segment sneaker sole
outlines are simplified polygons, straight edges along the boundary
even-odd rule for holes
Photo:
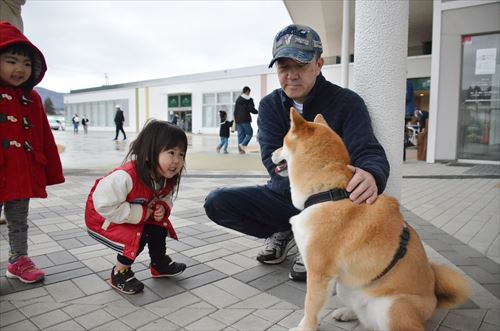
[[[182,274],[186,269],[183,270],[177,273],[173,274],[153,275],[151,272],[152,278],[163,278],[176,276]]]
[[[131,292],[127,292],[117,287],[112,284],[111,279],[109,281],[110,286],[116,290],[124,294],[130,295],[139,293],[143,291],[143,289],[139,290],[141,291]]]
[[[37,279],[33,280],[27,280],[17,275],[10,273],[7,269],[6,273],[6,277],[11,279],[16,278],[20,280],[20,281],[24,283],[29,284],[41,281],[46,277],[44,276],[43,276]]]
[[[272,260],[259,260],[259,257],[257,257],[257,260],[262,263],[265,264],[271,264],[269,265],[279,264],[283,262],[288,256],[292,250],[297,248],[295,241],[294,239],[292,242],[291,240],[285,249],[284,255],[283,253],[279,258]],[[291,253],[296,253],[298,250],[293,252]]]
[[[306,282],[307,280],[307,276],[303,278],[294,278],[290,272],[289,274],[289,279],[293,281],[302,282]]]

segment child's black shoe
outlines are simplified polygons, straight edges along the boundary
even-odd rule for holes
[[[160,262],[156,263],[150,263],[150,271],[153,278],[168,277],[175,276],[180,274],[186,269],[186,265],[184,263],[180,263],[174,262],[167,254]]]
[[[119,271],[115,274],[115,267],[113,267],[109,281],[111,286],[121,292],[127,294],[135,294],[142,291],[144,287],[144,284],[135,278],[134,273],[131,268],[123,269]]]

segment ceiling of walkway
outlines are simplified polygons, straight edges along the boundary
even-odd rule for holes
[[[312,27],[319,33],[323,43],[325,57],[334,56],[340,56],[341,50],[342,23],[343,11],[343,0],[284,0],[284,3],[294,23],[308,25]],[[422,49],[424,42],[428,42],[432,40],[432,24],[433,0],[410,0],[409,21],[409,37],[408,41],[409,55],[418,55],[423,54]],[[350,7],[350,53],[353,54],[354,36],[355,0],[349,1]]]

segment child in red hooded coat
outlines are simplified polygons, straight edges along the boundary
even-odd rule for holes
[[[39,94],[33,89],[42,79],[47,69],[43,54],[15,27],[6,22],[0,22],[0,213],[3,206],[7,222],[10,251],[6,277],[16,278],[26,283],[32,283],[44,279],[44,272],[36,266],[28,256],[28,215],[30,198],[47,198],[46,186],[65,182],[57,148]]]

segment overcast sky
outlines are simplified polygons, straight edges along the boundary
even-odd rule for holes
[[[273,37],[281,29],[292,22],[282,0],[247,1],[243,0],[221,1],[64,1],[29,0],[22,8],[25,35],[44,53],[48,66],[48,71],[39,86],[60,92],[104,85],[106,73],[109,85],[121,83],[266,64],[270,61]]]

